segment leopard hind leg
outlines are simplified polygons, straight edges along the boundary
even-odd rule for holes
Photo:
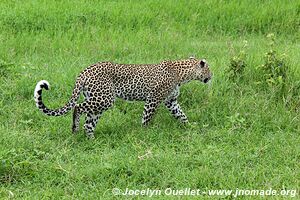
[[[94,131],[97,123],[103,113],[112,106],[115,100],[115,96],[113,84],[105,79],[106,80],[100,80],[95,82],[94,81],[92,85],[87,85],[86,88],[88,88],[86,93],[85,91],[83,95],[86,95],[86,100],[83,102],[77,105],[76,106],[74,110],[73,121],[73,125],[75,131],[78,126],[79,126],[79,118],[81,114],[86,114],[86,120],[84,126],[86,134],[89,138],[94,138]],[[97,90],[92,86],[97,85]]]
[[[79,130],[80,119],[81,113],[79,111],[78,106],[77,104],[74,108],[73,114],[73,118],[72,131],[75,135]],[[83,89],[84,101],[88,101],[90,97],[88,91],[87,92],[86,88]]]
[[[87,113],[86,118],[86,120],[84,126],[86,133],[87,137],[90,139],[94,139],[94,131],[98,121],[100,118],[101,117],[101,113],[91,114],[93,113]]]
[[[83,113],[87,114],[86,115],[86,120],[84,126],[86,134],[90,139],[94,138],[94,131],[98,121],[103,113],[112,106],[115,100],[114,96],[112,94],[108,95],[106,92],[106,95],[102,95],[98,97],[94,97],[87,101],[82,103],[77,106],[78,111],[76,111],[79,115]],[[77,119],[77,116],[74,118]]]

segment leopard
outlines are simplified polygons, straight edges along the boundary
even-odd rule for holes
[[[93,139],[95,128],[100,118],[106,110],[112,107],[117,97],[129,101],[141,101],[145,102],[142,120],[142,126],[148,125],[159,105],[163,103],[172,115],[181,122],[185,124],[189,122],[187,117],[181,108],[178,102],[178,97],[180,93],[180,86],[186,83],[194,80],[206,83],[210,82],[212,75],[208,62],[204,59],[198,59],[194,57],[189,57],[188,59],[174,60],[164,60],[157,64],[121,64],[110,62],[97,62],[84,69],[77,77],[73,91],[70,99],[63,107],[56,109],[51,109],[46,106],[42,99],[42,93],[43,89],[50,90],[50,85],[48,81],[42,80],[37,83],[34,92],[34,98],[36,106],[41,112],[49,116],[61,116],[66,114],[73,109],[73,115],[72,132],[76,134],[79,130],[80,116],[85,115],[84,129],[88,138]],[[84,97],[82,101],[78,103],[81,93]]]

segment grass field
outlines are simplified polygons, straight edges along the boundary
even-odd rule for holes
[[[2,0],[0,4],[0,188],[0,199],[112,199],[127,196],[113,196],[112,188],[127,189],[199,189],[203,191],[225,189],[296,190],[296,194],[271,196],[275,199],[299,199],[300,179],[300,63],[300,1],[234,1],[170,1],[42,1],[37,0],[17,1]],[[156,63],[166,59],[183,59],[192,55],[207,59],[215,76],[210,86],[195,82],[188,83],[181,88],[180,103],[191,123],[185,127],[171,117],[164,107],[160,107],[154,119],[148,127],[141,127],[142,102],[129,103],[119,99],[113,108],[104,114],[97,126],[94,141],[88,141],[82,129],[75,137],[71,132],[71,113],[63,117],[47,117],[37,110],[33,98],[34,87],[39,80],[47,79],[52,89],[43,93],[43,99],[49,108],[58,108],[65,104],[70,97],[76,76],[87,66],[98,61],[112,61],[122,63]],[[289,71],[284,94],[278,94],[278,88],[264,83],[264,72],[261,67],[266,53],[269,49],[268,33],[274,33],[276,40],[275,48],[278,54],[285,53]],[[228,79],[229,60],[242,48],[246,40],[248,45],[245,49],[246,56],[244,60],[247,64],[241,78],[237,80]],[[194,198],[207,199],[233,199],[234,196],[202,195]],[[157,195],[157,199],[180,198],[176,196]],[[241,196],[256,199],[258,196]],[[184,200],[192,196],[182,196]]]

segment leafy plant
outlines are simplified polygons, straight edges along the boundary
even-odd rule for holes
[[[275,50],[276,39],[274,34],[268,34],[267,37],[270,41],[269,44],[270,50],[265,54],[264,59],[264,63],[262,66],[264,73],[264,78],[266,83],[270,86],[274,86],[278,88],[279,89],[283,89],[283,88],[287,82],[289,70],[289,66],[287,64],[286,57],[286,53],[280,54]]]
[[[229,79],[233,81],[242,78],[244,70],[245,69],[247,65],[246,60],[247,55],[245,50],[247,47],[248,46],[247,41],[244,41],[244,43],[242,49],[241,48],[237,54],[232,46],[231,49],[233,53],[232,57],[230,59],[230,63],[229,67],[227,71],[229,75]]]

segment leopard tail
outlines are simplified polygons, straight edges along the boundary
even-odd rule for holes
[[[84,83],[84,81],[80,79],[80,77],[76,80],[76,84],[71,97],[68,103],[64,104],[66,105],[62,107],[57,109],[50,109],[46,107],[42,100],[42,90],[45,89],[47,90],[50,89],[50,85],[47,80],[42,80],[38,82],[35,88],[34,95],[34,99],[37,107],[40,111],[49,116],[60,116],[65,114],[73,108],[74,108],[78,99],[79,99],[80,93],[82,91]]]

